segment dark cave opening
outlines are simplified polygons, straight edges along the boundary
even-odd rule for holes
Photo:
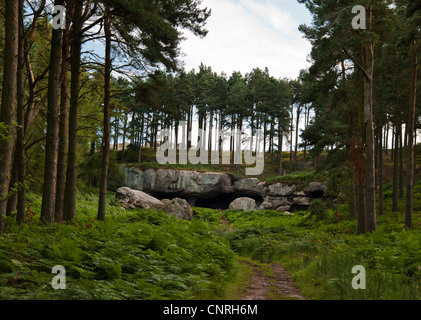
[[[212,198],[206,199],[197,199],[195,202],[194,206],[202,208],[217,209],[223,210],[227,210],[229,209],[229,205],[235,200],[239,198],[245,197],[253,199],[256,201],[256,205],[259,206],[262,204],[263,200],[261,196],[253,196],[237,194],[226,194],[224,195],[218,195]]]
[[[200,199],[193,197],[178,196],[165,194],[160,194],[154,193],[153,196],[161,200],[163,199],[167,199],[171,200],[177,197],[182,198],[188,201],[191,206],[203,208],[215,209],[224,210],[228,210],[231,203],[235,200],[239,198],[246,197],[254,199],[256,201],[256,205],[259,206],[263,203],[263,197],[254,195],[253,196],[236,193],[228,194],[218,194],[213,197],[205,198],[200,198]]]

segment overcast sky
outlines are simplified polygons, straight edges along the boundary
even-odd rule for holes
[[[268,67],[271,75],[280,78],[296,78],[301,70],[309,67],[307,60],[311,46],[298,30],[299,24],[311,24],[311,17],[304,5],[300,4],[295,0],[204,0],[202,6],[212,9],[212,14],[207,23],[206,28],[209,32],[207,36],[202,39],[187,31],[184,35],[187,39],[182,43],[181,48],[186,71],[193,69],[197,70],[201,62],[210,67],[217,73],[225,72],[228,76],[234,71],[239,71],[243,74],[250,72],[254,68],[258,67],[262,69]]]

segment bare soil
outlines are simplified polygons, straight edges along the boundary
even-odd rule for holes
[[[252,269],[253,274],[247,287],[243,288],[241,293],[242,297],[242,300],[306,300],[301,294],[299,289],[295,285],[291,277],[281,264],[276,263],[264,264],[258,264],[254,262],[246,260],[243,260],[239,262],[247,265]]]

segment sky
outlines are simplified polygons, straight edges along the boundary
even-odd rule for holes
[[[198,68],[201,62],[211,67],[213,71],[218,73],[225,72],[228,76],[234,71],[239,71],[243,74],[250,72],[257,67],[263,69],[268,66],[270,74],[277,78],[297,78],[301,69],[306,69],[311,65],[306,61],[311,49],[311,45],[298,30],[299,24],[311,24],[311,15],[303,4],[299,4],[296,0],[203,0],[202,6],[212,9],[212,14],[207,23],[206,28],[209,32],[207,36],[202,39],[185,30],[184,35],[187,39],[181,43],[182,60],[184,61],[186,72]]]

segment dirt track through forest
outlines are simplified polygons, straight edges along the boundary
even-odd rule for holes
[[[262,264],[258,264],[252,261],[246,260],[241,260],[240,263],[245,264],[252,270],[253,274],[247,287],[243,288],[241,293],[242,297],[242,300],[305,300],[296,286],[288,272],[278,263]]]

